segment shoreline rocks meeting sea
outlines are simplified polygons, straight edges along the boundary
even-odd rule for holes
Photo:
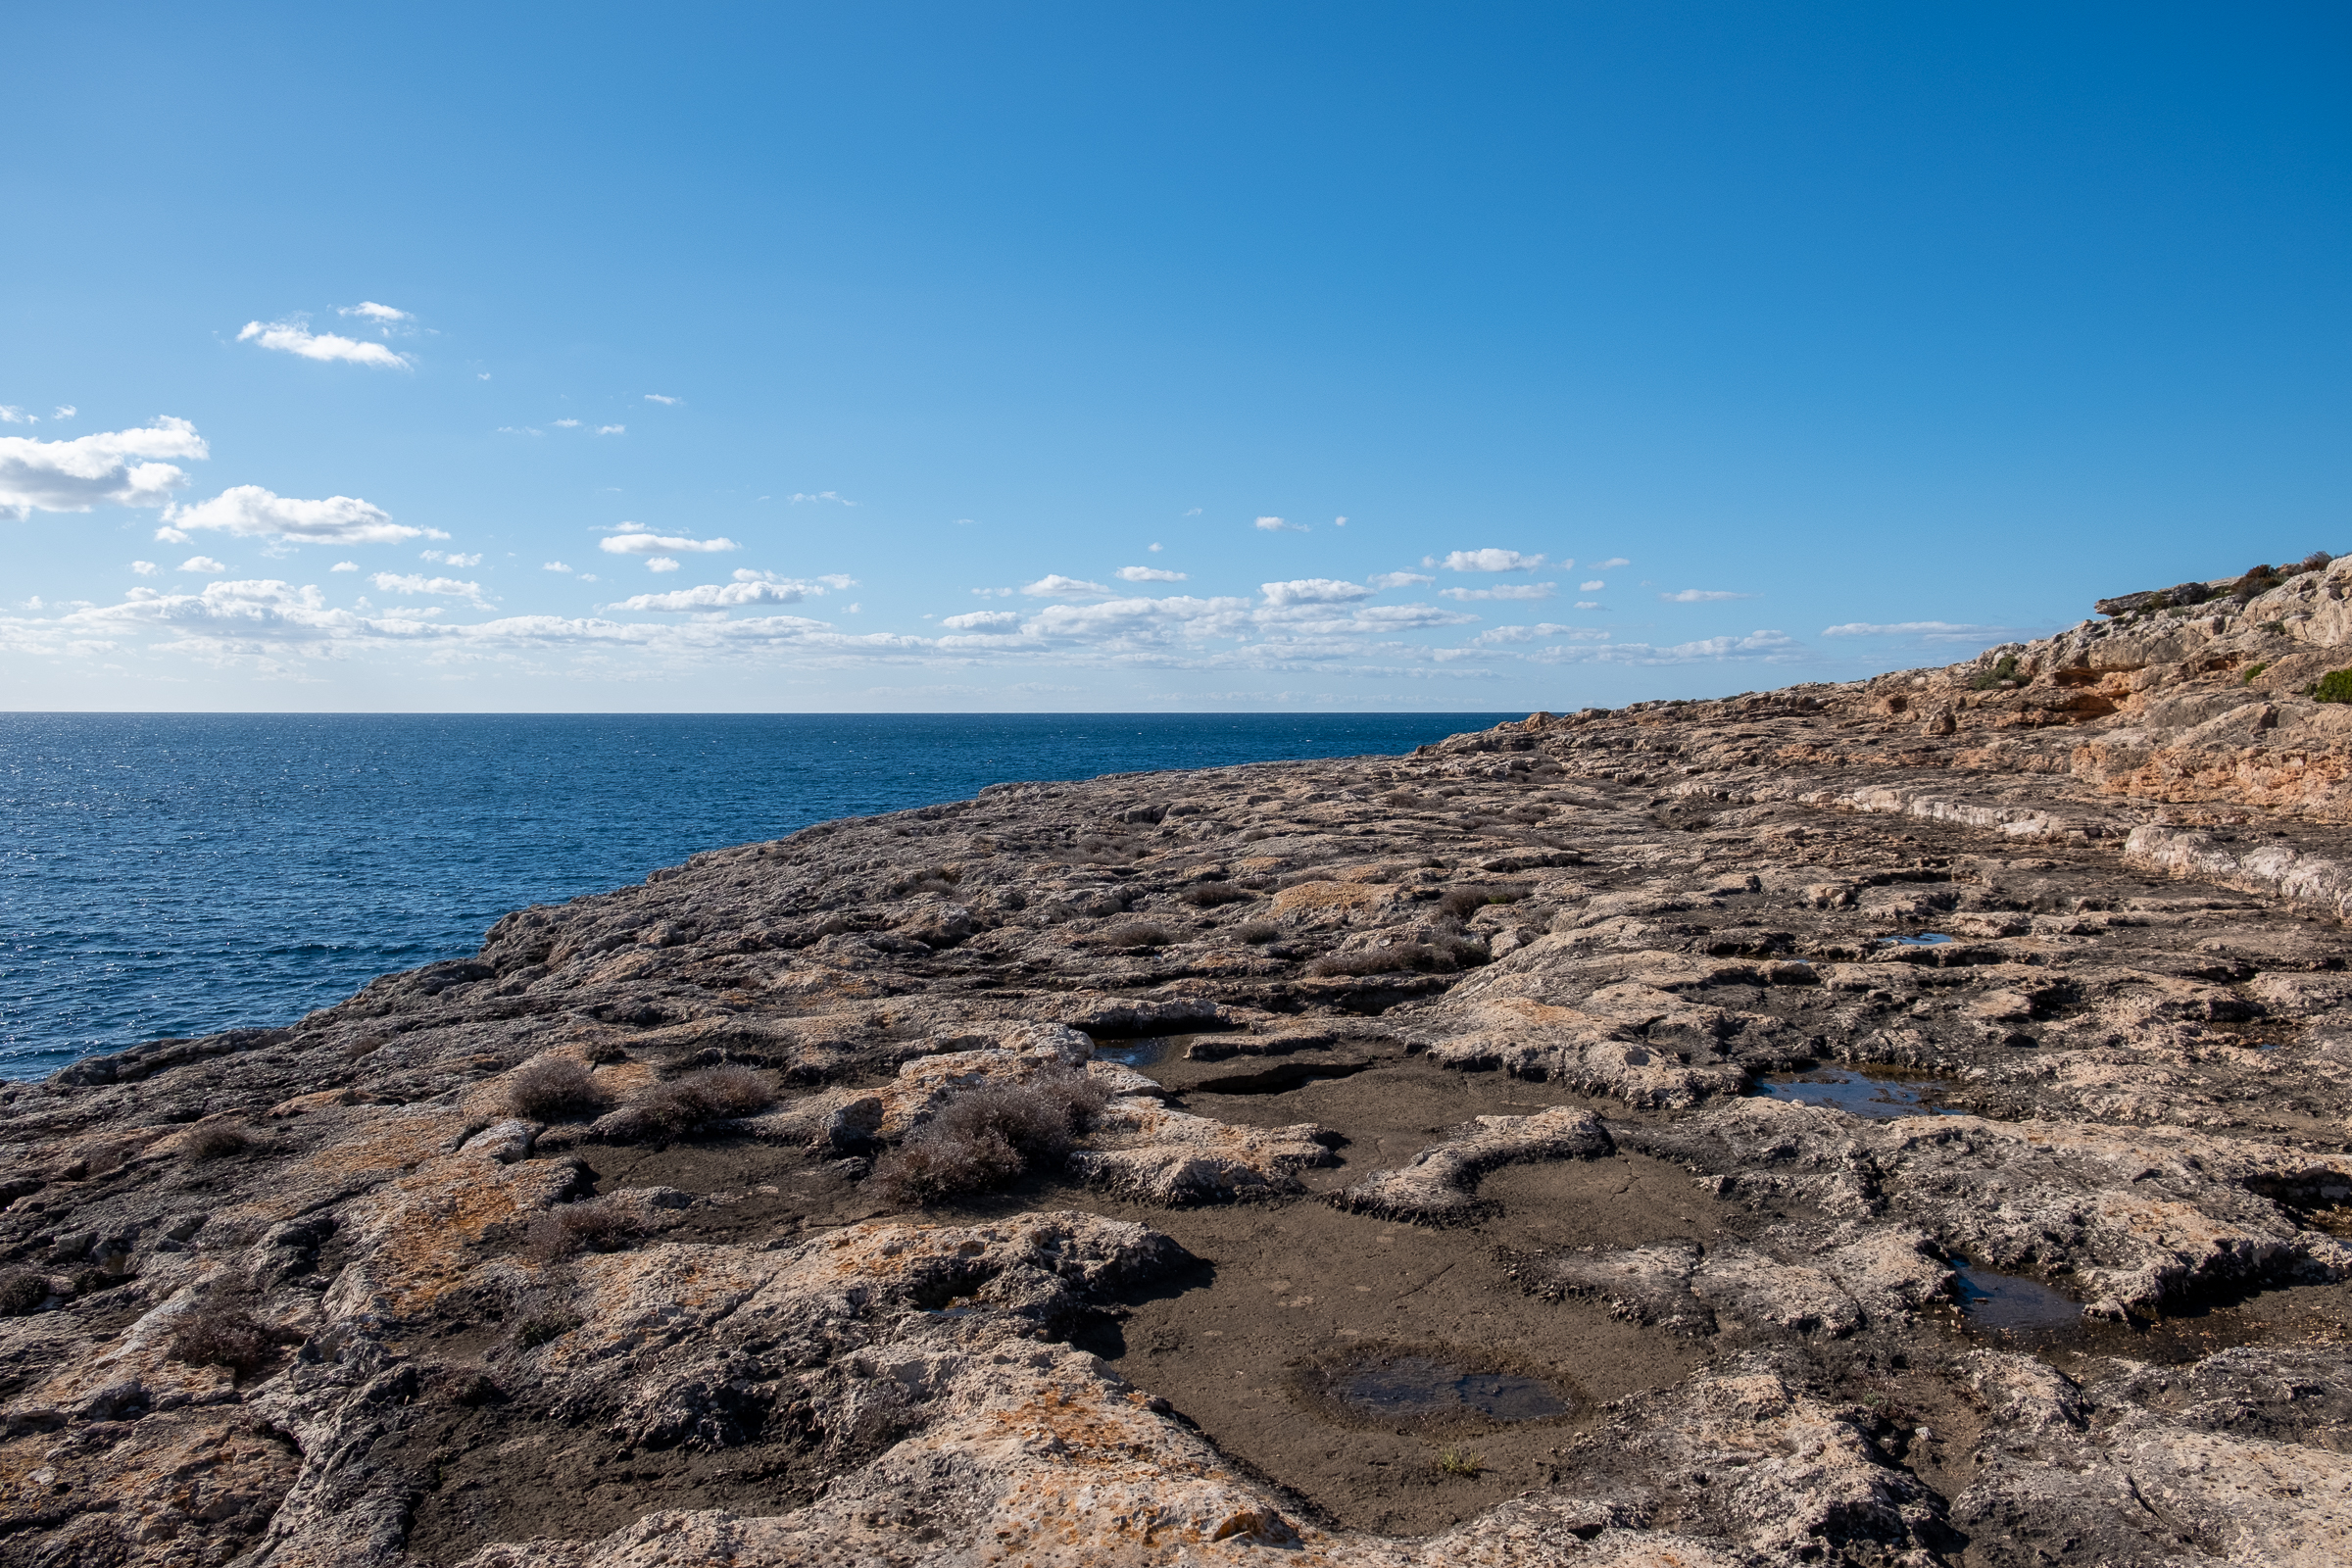
[[[0,1091],[0,1563],[334,1567],[715,1568],[722,1564],[2335,1564],[2352,1552],[2352,562],[2308,562],[2102,602],[2100,619],[1948,666],[1717,699],[1533,715],[1412,753],[1029,784],[699,855],[631,888],[507,915],[473,956],[390,975],[299,1021],[145,1045]]]

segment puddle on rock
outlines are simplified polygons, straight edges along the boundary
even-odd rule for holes
[[[1994,1332],[2044,1331],[2080,1327],[2083,1322],[2081,1304],[2041,1282],[2026,1277],[2004,1274],[1971,1265],[1956,1265],[1957,1287],[1962,1312],[1972,1327]]]
[[[1956,941],[1951,935],[1930,932],[1911,935],[1896,935],[1880,939],[1896,945],[1913,946],[1929,946],[1949,944]]]
[[[1535,1378],[1511,1373],[1471,1371],[1431,1356],[1397,1354],[1330,1374],[1328,1396],[1355,1412],[1384,1421],[1446,1422],[1469,1417],[1503,1423],[1568,1415],[1573,1406],[1553,1386]]]
[[[1938,1110],[1928,1099],[1936,1081],[1928,1077],[1901,1078],[1841,1067],[1826,1067],[1799,1074],[1771,1074],[1757,1079],[1759,1090],[1765,1097],[1817,1106],[1839,1108],[1857,1116],[1879,1119],[1923,1115]]]
[[[1158,1063],[1173,1054],[1177,1040],[1167,1037],[1145,1037],[1098,1041],[1095,1052],[1095,1058],[1141,1069]]]

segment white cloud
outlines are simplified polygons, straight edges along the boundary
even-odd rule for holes
[[[680,569],[680,564],[675,558],[659,556],[647,559],[644,564],[649,571],[660,573],[674,571]]]
[[[358,340],[331,333],[314,334],[308,329],[306,318],[298,317],[274,322],[250,321],[238,333],[238,341],[256,341],[263,348],[324,362],[343,362],[386,368],[411,368],[409,359],[377,343]]]
[[[1334,527],[1342,527],[1346,526],[1348,520],[1348,516],[1343,514],[1335,517],[1334,522]]]
[[[328,570],[332,572],[355,572],[360,569],[358,562],[345,561],[333,564]]]
[[[1261,589],[1268,604],[1277,607],[1309,604],[1345,604],[1369,598],[1375,590],[1352,582],[1319,578],[1261,583]]]
[[[337,308],[337,314],[346,317],[359,317],[384,323],[416,320],[414,314],[374,302],[365,301],[356,306]]]
[[[1579,583],[1579,590],[1585,592],[1592,592],[1603,590],[1606,586],[1605,580],[1599,579],[1595,579]]]
[[[69,405],[58,405],[53,412],[53,419],[61,421],[69,420],[76,416],[77,413],[76,406]]]
[[[448,553],[435,550],[427,550],[420,553],[420,559],[462,568],[477,566],[483,559],[480,553],[470,554]]]
[[[594,433],[599,436],[625,434],[626,425],[620,424],[600,425]]]
[[[1104,585],[1056,573],[1051,573],[1020,588],[1019,592],[1027,597],[1063,599],[1105,598],[1112,596],[1113,591]]]
[[[130,564],[130,569],[136,574],[142,576],[150,576],[157,575],[161,569],[157,563],[140,560],[135,560]]]
[[[1915,637],[1927,642],[1982,642],[2004,638],[2030,629],[1932,621],[1911,621],[1895,623],[1845,623],[1825,628],[1823,635],[1833,637],[1877,636]]]
[[[1442,560],[1425,556],[1422,565],[1459,572],[1496,572],[1531,570],[1548,564],[1544,554],[1526,555],[1516,551],[1496,548],[1485,548],[1472,551],[1454,550]],[[1573,559],[1554,564],[1563,568],[1574,565]]]
[[[38,423],[38,416],[27,416],[21,407],[16,406],[0,405],[0,423]]]
[[[28,437],[0,437],[0,516],[23,520],[34,511],[86,512],[101,504],[142,507],[165,506],[171,490],[187,482],[183,470],[159,459],[206,460],[210,449],[190,421],[163,416],[149,426],[57,441],[42,441]]]
[[[1305,532],[1310,530],[1304,525],[1292,523],[1279,516],[1257,516],[1254,521],[1254,526],[1257,530],[1270,532],[1281,531]]]
[[[579,426],[581,421],[575,418],[562,418],[551,422],[558,428],[575,428]]]
[[[980,611],[943,617],[938,623],[943,628],[956,631],[1009,631],[1018,626],[1021,617],[1018,613],[1006,611]]]
[[[1591,569],[1601,570],[1623,567],[1632,564],[1627,558],[1612,558],[1591,564]]]
[[[1408,586],[1426,586],[1434,583],[1436,578],[1423,574],[1399,571],[1375,574],[1366,580],[1375,591],[1380,591]]]
[[[163,517],[169,529],[183,536],[195,530],[216,529],[239,536],[268,537],[298,543],[395,543],[417,537],[445,538],[443,531],[396,524],[385,511],[357,498],[338,496],[318,500],[285,499],[259,485],[234,486],[211,500],[168,509]]]
[[[618,610],[673,612],[716,611],[761,604],[794,604],[811,595],[821,596],[827,591],[823,584],[780,578],[753,571],[736,571],[734,581],[724,584],[707,584],[663,593],[637,595],[611,607]]]
[[[1802,656],[1803,646],[1779,630],[1759,630],[1743,636],[1723,636],[1664,647],[1642,644],[1593,643],[1581,646],[1553,646],[1523,657],[1536,663],[1593,662],[1640,664],[1672,664],[1760,659],[1767,662],[1788,662]]]
[[[1116,575],[1123,580],[1133,582],[1173,582],[1187,580],[1188,573],[1145,566],[1126,566],[1118,569]]]
[[[1681,591],[1658,594],[1660,600],[1673,603],[1705,603],[1740,600],[1758,597],[1754,594],[1712,590],[1686,589]]]
[[[1162,552],[1163,548],[1162,544],[1154,542],[1148,545],[1147,549],[1149,553],[1158,553]]]
[[[677,406],[682,404],[683,398],[659,394],[644,394],[644,400],[666,406]]]
[[[987,597],[1007,598],[1013,596],[1015,590],[1008,587],[1002,588],[974,588],[969,591],[974,595],[981,597]]]
[[[1550,582],[1530,584],[1506,585],[1486,589],[1448,588],[1440,590],[1441,596],[1462,602],[1479,601],[1533,601],[1549,599],[1554,596],[1555,584]]]
[[[210,557],[199,555],[190,558],[182,563],[178,568],[182,571],[215,574],[227,570],[224,564]]]
[[[855,508],[858,504],[844,497],[835,491],[829,491],[814,493],[794,493],[789,498],[789,504],[815,503],[830,503]]]
[[[490,608],[478,582],[461,580],[445,577],[376,572],[370,579],[379,592],[466,599],[478,608]]]
[[[551,561],[544,564],[542,569],[548,571],[568,574],[573,572],[574,568],[560,561]]]
[[[623,530],[605,537],[598,545],[602,552],[618,555],[652,555],[671,553],[716,553],[741,549],[739,544],[722,536],[703,541],[682,536],[662,535],[641,530],[637,524],[624,522],[618,526]]]
[[[1573,640],[1604,640],[1610,635],[1603,630],[1545,622],[1533,625],[1507,625],[1495,627],[1471,638],[1472,644],[1492,646],[1520,644],[1549,638],[1563,637]]]
[[[1573,609],[1580,611],[1597,610],[1603,607],[1598,602],[1591,601],[1579,601],[1574,604]]]

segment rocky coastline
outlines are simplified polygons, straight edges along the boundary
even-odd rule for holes
[[[994,786],[976,798],[702,854],[631,889],[509,914],[472,957],[391,975],[293,1024],[148,1044],[0,1094],[0,1564],[535,1568],[818,1564],[2341,1564],[2352,1553],[2352,710],[2327,678],[2352,662],[2352,560],[2104,600],[2099,620],[1949,666],[1712,700],[1533,716],[1406,755]]]

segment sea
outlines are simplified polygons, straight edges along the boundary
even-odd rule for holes
[[[815,822],[967,798],[990,783],[1353,755],[1392,755],[1519,713],[935,715],[208,715],[0,713],[0,1078],[36,1079],[84,1054],[244,1025],[281,1025],[347,996],[375,975],[475,952],[485,930],[509,909],[614,889],[702,850],[778,837]]]

